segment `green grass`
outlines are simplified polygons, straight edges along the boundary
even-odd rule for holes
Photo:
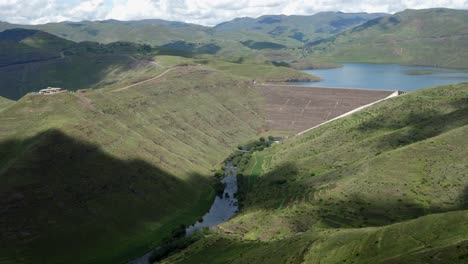
[[[0,111],[9,106],[15,103],[14,102],[14,101],[8,99],[3,97],[0,97]]]
[[[440,66],[454,68],[464,68],[468,66],[465,59],[468,55],[467,42],[467,10],[440,9],[408,10],[383,18],[370,21],[364,24],[309,47],[312,57],[327,61],[366,62],[375,63],[394,63],[414,65]]]
[[[264,241],[240,239],[235,235],[216,234],[208,236],[194,244],[182,253],[166,259],[163,263],[202,263],[205,257],[210,255],[210,263],[267,263],[409,263],[464,263],[468,255],[468,242],[466,238],[466,222],[468,211],[453,212],[426,216],[418,219],[378,228],[313,230],[288,237],[280,240]]]
[[[117,92],[110,88],[46,96],[28,95],[0,112],[0,171],[2,208],[8,208],[0,217],[3,228],[0,243],[0,259],[6,263],[118,263],[142,255],[166,237],[180,224],[191,224],[207,211],[214,196],[212,188],[214,168],[241,142],[246,142],[255,136],[257,129],[263,125],[263,120],[258,113],[259,94],[244,80],[205,67],[195,66],[183,66],[169,73],[160,79]]]
[[[0,77],[2,81],[0,85],[0,96],[6,97],[10,99],[17,100],[29,92],[36,92],[48,86],[57,87],[72,91],[80,89],[92,89],[106,87],[121,87],[142,81],[158,75],[168,68],[180,65],[194,65],[202,63],[219,70],[240,77],[265,81],[298,81],[317,80],[316,77],[285,67],[276,67],[262,60],[253,59],[243,64],[234,63],[218,60],[232,57],[237,57],[246,55],[236,48],[234,54],[217,56],[207,55],[203,59],[199,59],[162,55],[156,55],[164,52],[159,48],[151,48],[150,46],[123,42],[104,44],[90,42],[74,43],[44,32],[33,30],[16,29],[0,32],[1,60],[4,64],[0,65]],[[181,54],[180,50],[165,50],[166,53]],[[196,53],[191,56],[203,57]]]
[[[75,43],[44,32],[33,30],[14,29],[0,32],[0,56],[2,63],[0,70],[0,77],[2,81],[0,85],[0,96],[6,97],[10,99],[17,100],[29,92],[35,92],[48,86],[59,87],[73,91],[79,89],[96,88],[117,83],[134,82],[155,75],[163,67],[147,59],[153,55],[151,48],[141,45],[129,43],[114,43],[106,45],[91,42],[81,43]]]
[[[250,168],[246,170],[246,174],[248,178],[248,185],[247,189],[248,191],[252,191],[253,186],[258,176],[262,173],[262,169],[263,161],[264,157],[262,152],[255,152],[252,156],[251,163],[250,161],[251,166],[249,166]]]
[[[217,60],[195,60],[195,61],[224,72],[254,80],[268,82],[276,82],[299,81],[318,81],[320,78],[304,73],[285,67],[277,67],[272,65],[264,64],[243,63],[241,64],[237,63],[233,63]]]
[[[243,195],[242,211],[231,220],[221,225],[216,234],[198,242],[182,253],[168,259],[166,263],[194,263],[203,255],[209,254],[214,263],[228,261],[285,263],[289,262],[324,263],[429,263],[441,261],[445,263],[461,263],[468,253],[468,230],[466,224],[468,203],[466,186],[468,185],[467,164],[468,103],[465,98],[468,93],[468,83],[419,90],[390,99],[347,117],[313,130],[301,136],[284,141],[261,152],[264,160],[261,172],[250,191]],[[213,242],[219,240],[220,246]]]

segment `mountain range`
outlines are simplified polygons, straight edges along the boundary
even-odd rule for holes
[[[41,25],[0,24],[0,263],[125,263],[157,247],[164,252],[151,257],[166,263],[221,263],[464,263],[468,258],[468,140],[468,83],[463,83],[423,89],[394,97],[299,135],[291,131],[271,131],[268,125],[277,110],[284,116],[283,106],[290,102],[282,97],[269,105],[263,87],[274,83],[278,88],[289,82],[320,80],[296,69],[339,67],[341,62],[395,63],[468,69],[468,10],[437,9],[407,10],[393,14],[325,12],[309,16],[268,15],[257,18],[239,18],[211,27],[162,20],[120,21],[114,20],[52,23]],[[235,217],[214,228],[184,238],[185,227],[199,221],[223,188],[219,181],[226,160],[236,155],[240,158],[237,178],[239,210]],[[64,88],[64,92],[51,95],[35,93],[48,86]],[[285,122],[295,122],[304,117],[304,108]],[[246,151],[244,146],[260,144],[254,151]],[[343,102],[338,99],[325,107],[332,108]]]

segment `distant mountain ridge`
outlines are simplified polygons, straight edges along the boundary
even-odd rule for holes
[[[228,34],[236,31],[247,33],[262,34],[264,38],[277,38],[283,41],[291,41],[299,43],[326,37],[356,26],[374,18],[386,15],[382,13],[369,14],[362,13],[322,12],[309,16],[301,16],[269,15],[256,18],[237,18],[233,20],[224,22],[212,27],[175,21],[169,21],[158,19],[150,19],[131,21],[107,20],[100,21],[62,22],[37,25],[17,25],[4,22],[0,22],[0,30],[15,28],[25,28],[42,30],[73,41],[95,41],[105,43],[120,41],[130,41],[140,43],[146,43],[154,45],[162,45],[170,42],[183,40],[192,42],[223,38],[234,40],[236,35]]]
[[[345,30],[359,25],[369,20],[388,15],[383,13],[354,13],[332,12],[321,12],[314,15],[308,16],[290,15],[292,16],[280,15],[267,15],[256,18],[244,17],[221,23],[214,27],[215,29],[228,32],[235,31],[252,31],[259,32],[276,37],[291,38],[303,42],[313,41],[333,34],[339,33]]]
[[[41,31],[26,29],[11,29],[0,32],[0,45],[2,48],[0,51],[0,67],[24,62],[43,60],[60,57],[60,52],[64,49],[71,46],[73,42],[63,39],[51,34]]]
[[[442,8],[434,8],[435,9],[413,10],[409,9],[390,16],[377,18],[366,22],[361,25],[331,37],[313,42],[308,44],[309,55],[335,61],[394,63],[433,66],[441,66],[457,68],[468,68],[468,22],[468,10],[458,10]]]

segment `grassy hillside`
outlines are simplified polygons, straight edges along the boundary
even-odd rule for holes
[[[347,117],[333,122],[255,154],[244,177],[240,177],[242,205],[241,213],[222,225],[213,233],[181,253],[167,259],[167,263],[195,263],[208,254],[214,263],[294,263],[298,262],[319,263],[461,263],[468,255],[468,229],[465,223],[468,216],[467,188],[468,184],[467,164],[468,102],[468,83],[419,90],[390,99]]]
[[[211,28],[198,25],[153,19],[148,20],[132,21],[106,20],[102,21],[67,22],[51,23],[36,26],[26,25],[19,25],[4,23],[0,23],[0,30],[15,28],[24,28],[40,30],[50,33],[63,38],[77,42],[86,41],[93,41],[103,43],[108,43],[122,41],[129,41],[137,43],[147,43],[155,45],[160,45],[168,43],[174,40],[185,40],[194,42],[198,39],[208,37],[212,32]]]
[[[394,15],[375,19],[367,22],[362,25],[325,40],[314,42],[308,45],[311,55],[330,60],[356,62],[396,63],[435,66],[442,66],[458,68],[468,68],[468,64],[465,59],[468,55],[468,11],[464,10],[439,9],[407,10]]]
[[[384,15],[382,14],[368,14],[362,13],[352,14],[327,12],[309,16],[266,16],[255,19],[248,18],[238,19],[223,23],[215,27],[205,27],[199,25],[153,19],[134,21],[120,21],[114,20],[52,23],[41,25],[18,25],[0,22],[0,31],[15,28],[20,28],[40,30],[75,42],[88,41],[94,41],[107,44],[113,42],[124,41],[159,46],[167,52],[172,52],[176,49],[179,53],[166,53],[166,55],[180,55],[183,51],[186,55],[199,54],[215,54],[224,60],[236,60],[241,57],[272,61],[279,60],[299,60],[303,53],[295,48],[301,48],[306,42],[328,37],[365,22],[370,19]]]
[[[0,22],[0,30],[15,28],[24,28],[41,30],[75,42],[88,41],[94,41],[104,43],[108,43],[120,41],[129,41],[139,43],[145,43],[153,45],[162,45],[177,41],[184,41],[194,43],[207,42],[215,40],[228,41],[248,40],[287,43],[298,45],[302,42],[312,41],[339,33],[367,21],[385,15],[381,14],[327,12],[323,12],[310,16],[263,16],[256,19],[250,18],[240,18],[220,24],[214,27],[206,27],[200,25],[154,19],[150,19],[134,21],[121,21],[115,20],[93,21],[51,23],[40,25],[18,25]]]
[[[291,69],[287,67],[276,66],[269,64],[262,64],[249,62],[241,63],[235,63],[217,60],[205,60],[202,59],[198,60],[194,60],[194,62],[206,65],[213,68],[238,76],[247,78],[247,79],[265,82],[283,82],[306,81],[318,81],[319,78],[302,72]]]
[[[193,223],[207,210],[214,197],[212,171],[240,142],[244,142],[255,136],[263,121],[257,109],[258,93],[245,81],[208,68],[197,66],[180,66],[160,78],[117,91],[118,84],[102,89],[52,95],[28,95],[0,113],[0,209],[0,263],[118,263],[143,254],[158,243],[180,225]]]
[[[34,30],[18,29],[5,30],[7,31],[0,32],[0,67],[38,61],[45,61],[59,58],[61,51],[70,46],[72,42],[65,40],[44,32]]]
[[[228,33],[216,30],[212,28],[193,24],[149,19],[151,20],[127,21],[107,20],[101,21],[66,22],[43,24],[45,25],[18,25],[6,23],[0,23],[0,31],[7,29],[18,28],[32,29],[44,31],[62,38],[77,42],[90,41],[102,43],[106,44],[114,42],[130,42],[155,46],[192,53],[206,53],[208,54],[217,53],[227,58],[233,54],[238,57],[242,54],[249,53],[254,54],[255,49],[250,49],[242,45],[239,41],[245,41],[250,39],[272,43],[277,42],[281,44],[293,44],[297,47],[302,44],[297,41],[289,39],[276,39],[269,35],[258,32],[248,32]]]
[[[92,42],[75,43],[41,31],[20,29],[13,29],[0,32],[0,44],[2,48],[0,52],[0,96],[16,100],[29,92],[37,91],[48,86],[61,87],[68,90],[74,90],[86,88],[95,88],[107,84],[117,82],[123,79],[139,80],[144,76],[152,75],[158,72],[162,68],[153,62],[151,57],[154,51],[151,47],[132,43],[119,42],[104,45]]]
[[[3,97],[0,97],[0,111],[8,106],[9,106],[15,102],[13,101]]]
[[[178,57],[174,57],[175,61],[179,60],[185,63],[204,63],[226,72],[252,79],[278,81],[315,79],[314,77],[294,70],[275,66],[268,62],[265,57],[275,58],[294,57],[285,50],[274,54],[267,50],[253,58],[248,56],[249,52],[235,45],[225,50],[218,52],[221,47],[214,44],[193,44],[182,41],[169,44],[158,47],[127,42],[117,42],[106,44],[101,44],[94,42],[85,42],[75,43],[41,31],[25,29],[12,29],[0,32],[0,44],[3,48],[0,52],[0,96],[16,100],[20,98],[29,92],[34,92],[49,86],[60,87],[72,91],[80,89],[95,88],[117,84],[133,83],[153,77],[163,72],[166,66],[158,61],[158,57],[180,56],[186,56],[185,61]],[[235,64],[219,60],[234,60]]]
[[[231,21],[221,23],[213,28],[220,31],[229,32],[243,31],[246,32],[257,32],[269,35],[275,38],[282,39],[288,39],[305,43],[316,40],[336,34],[359,25],[367,21],[385,15],[377,13],[373,14],[361,13],[324,12],[323,12],[308,16],[294,16],[276,15],[262,16],[256,19],[247,17],[243,18],[237,18]]]

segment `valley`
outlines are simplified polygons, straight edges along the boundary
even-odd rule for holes
[[[368,13],[316,12],[312,15],[265,15],[254,18],[242,17],[209,26],[155,19],[121,21],[112,19],[75,22],[68,21],[30,25],[0,22],[0,264],[62,263],[464,263],[468,258],[468,79],[467,10],[432,8],[391,13]],[[56,86],[62,92],[45,95],[37,91]]]

